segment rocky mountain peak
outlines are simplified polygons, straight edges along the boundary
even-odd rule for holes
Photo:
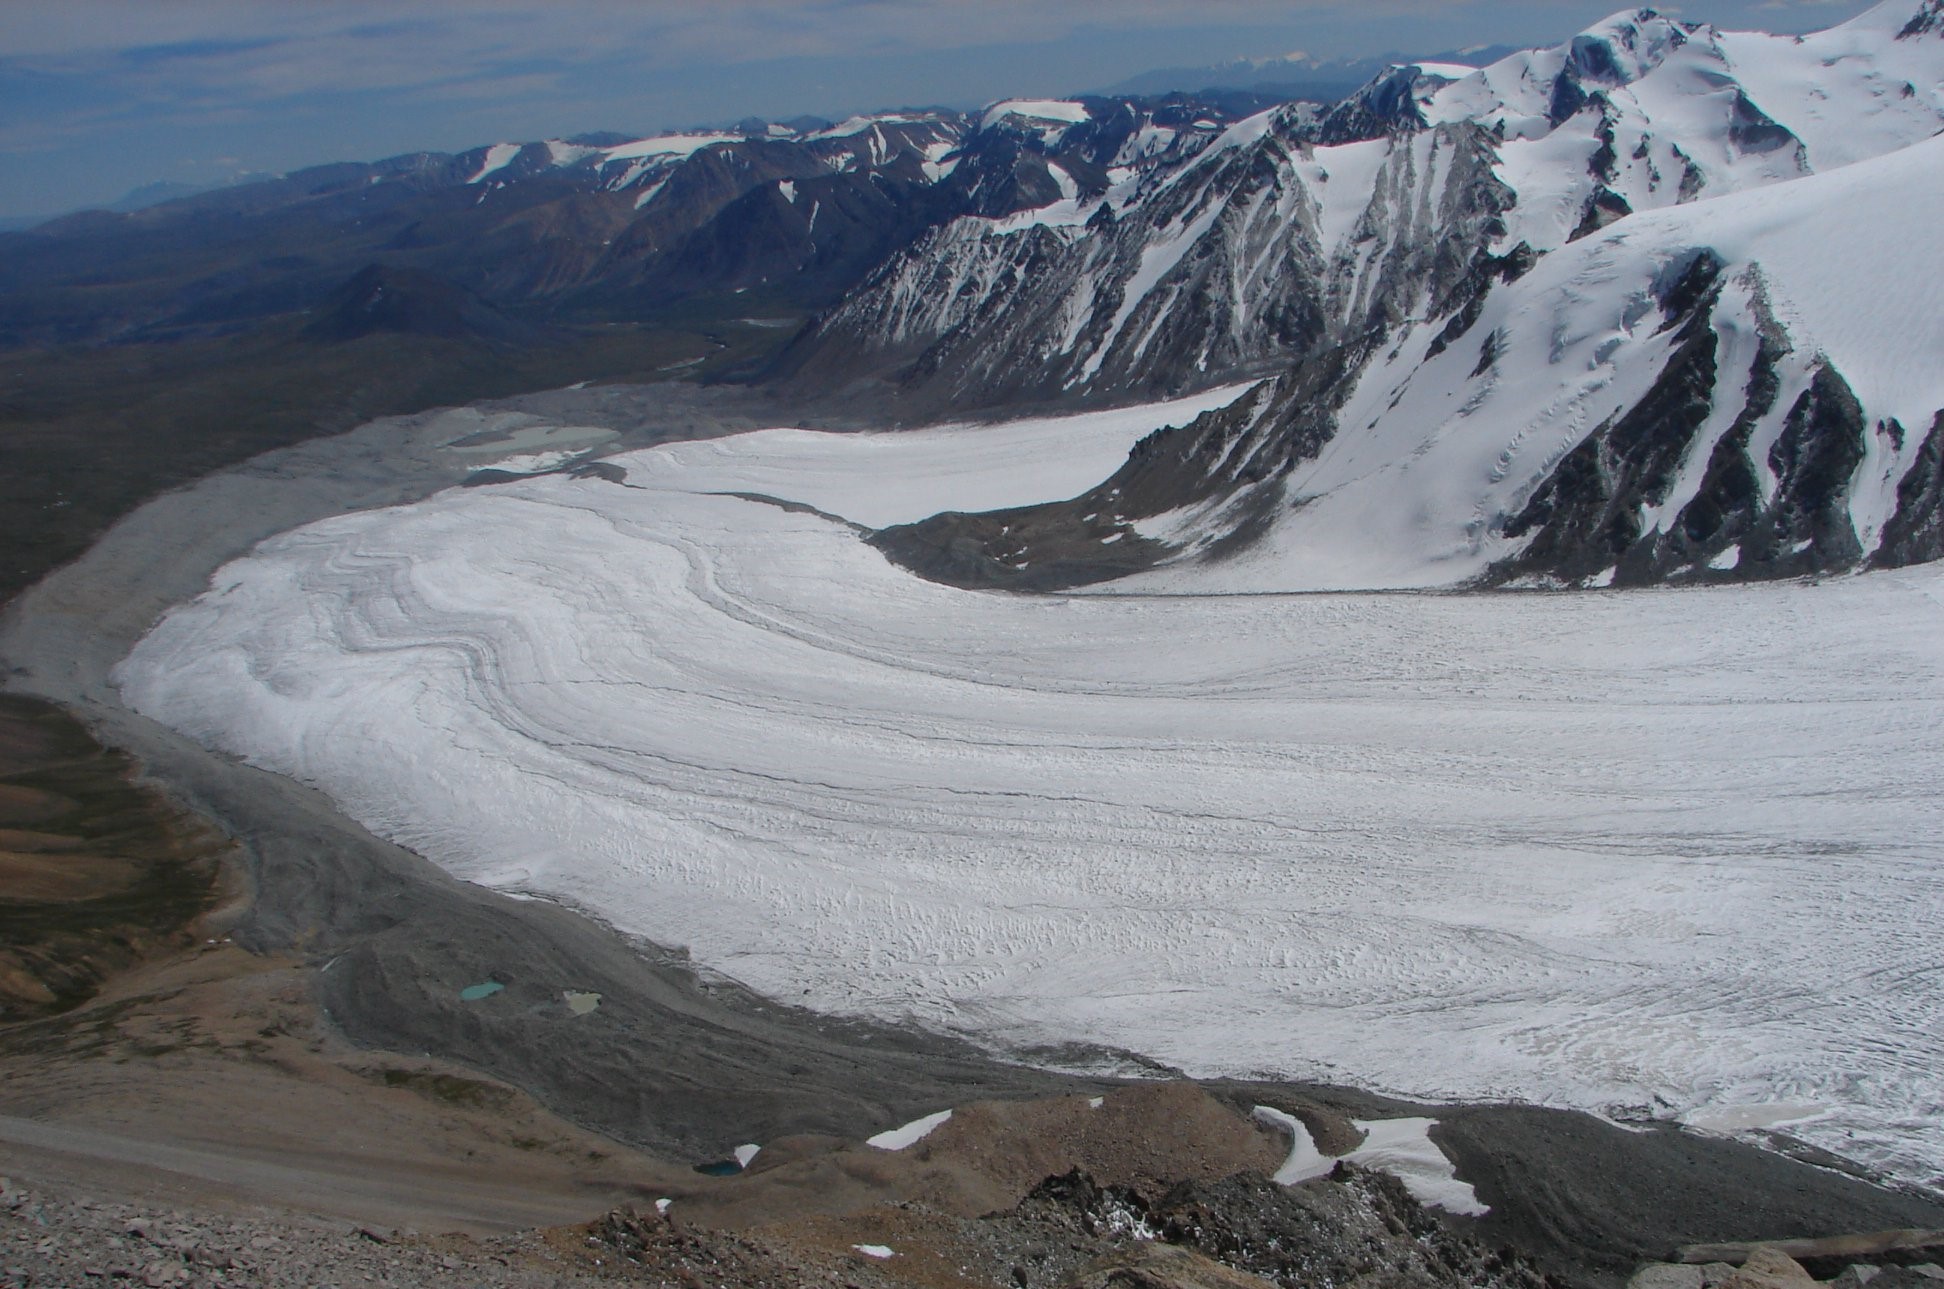
[[[1607,86],[1618,86],[1632,83],[1665,61],[1667,57],[1688,43],[1692,29],[1647,7],[1633,12],[1617,14],[1573,38],[1567,48],[1567,66],[1577,77]]]
[[[1326,110],[1314,133],[1316,143],[1335,144],[1382,137],[1387,134],[1424,128],[1428,124],[1422,108],[1427,91],[1451,82],[1451,76],[1413,64],[1395,66],[1380,74],[1350,96]]]
[[[1898,38],[1906,40],[1928,35],[1944,37],[1944,0],[1923,0],[1908,22],[1899,33]]]

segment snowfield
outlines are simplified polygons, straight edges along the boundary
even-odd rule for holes
[[[251,761],[323,787],[354,817],[471,881],[570,902],[768,993],[834,1012],[915,1019],[1008,1049],[1078,1039],[1136,1050],[1194,1072],[1325,1077],[1426,1097],[1503,1097],[1734,1125],[1790,1118],[1795,1135],[1914,1179],[1944,1174],[1944,804],[1944,572],[1934,567],[1806,585],[1561,595],[1004,596],[927,584],[887,564],[851,528],[971,499],[979,507],[1043,500],[1075,425],[1043,421],[892,436],[771,431],[614,457],[627,482],[545,476],[327,520],[278,537],[219,572],[209,593],[171,613],[125,662],[119,679],[136,709]],[[1096,482],[1142,431],[1193,413],[1180,406],[1081,422]]]

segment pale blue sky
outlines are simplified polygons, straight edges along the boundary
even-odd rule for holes
[[[1062,94],[1111,83],[1147,69],[1303,52],[1322,57],[1558,41],[1620,7],[1607,0],[690,0],[134,0],[10,0],[0,7],[0,216],[40,215],[113,200],[134,186],[158,180],[210,181],[242,169],[265,171],[603,129],[638,132],[748,116],[841,115],[877,107],[926,104],[971,105],[1010,95]],[[1867,0],[1693,0],[1665,11],[1726,26],[1797,32],[1837,23],[1869,7]]]

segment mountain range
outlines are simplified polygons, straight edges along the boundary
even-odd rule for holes
[[[1917,283],[1937,280],[1937,227],[1944,218],[1944,34],[1939,3],[1898,0],[1809,38],[1725,32],[1643,11],[1619,15],[1556,48],[1517,54],[1486,68],[1400,67],[1326,112],[1284,106],[1237,123],[1182,157],[1022,216],[956,220],[921,239],[798,339],[785,361],[815,382],[881,380],[923,410],[1060,397],[1157,397],[1240,372],[1266,376],[1245,400],[1143,444],[1117,476],[1077,501],[1010,515],[943,516],[879,537],[886,550],[933,575],[974,585],[1065,586],[1162,567],[1136,586],[1250,589],[1500,584],[1593,585],[1784,576],[1936,558],[1944,395],[1928,355],[1944,351],[1944,316]]]
[[[939,516],[875,535],[882,550],[930,575],[972,586],[1055,587],[1133,576],[1146,589],[1604,585],[1796,576],[1944,556],[1944,392],[1935,228],[1944,224],[1944,0],[1889,0],[1848,23],[1803,38],[1727,31],[1642,10],[1619,14],[1556,47],[1511,53],[1482,67],[1436,61],[1387,65],[1337,103],[1283,102],[1243,89],[999,102],[975,113],[928,109],[636,139],[604,134],[327,166],[123,212],[87,212],[0,238],[0,345],[145,344],[238,334],[295,317],[319,345],[386,330],[469,336],[494,347],[540,346],[577,329],[678,317],[742,317],[798,330],[758,377],[805,401],[870,400],[909,422],[1036,406],[1151,400],[1245,379],[1257,382],[1238,402],[1144,441],[1117,475],[1086,496],[1017,513]]]

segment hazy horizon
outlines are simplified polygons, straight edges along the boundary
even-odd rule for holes
[[[205,0],[163,6],[128,0],[31,1],[0,10],[0,94],[8,109],[0,125],[0,217],[37,218],[108,203],[152,182],[216,183],[242,172],[285,172],[309,165],[612,130],[641,134],[744,117],[842,116],[899,105],[970,106],[1008,96],[1075,94],[1158,69],[1300,54],[1322,59],[1557,42],[1622,7],[1605,0],[1443,3],[1429,0],[1207,0],[1192,7],[1155,0],[1072,0],[1063,6],[999,0],[972,8],[942,0],[734,0],[708,5],[589,0],[543,9],[516,0],[340,0],[303,6]],[[1661,6],[1661,11],[1726,26],[1796,32],[1829,26],[1872,7],[1864,0],[1726,0],[1712,5]]]

